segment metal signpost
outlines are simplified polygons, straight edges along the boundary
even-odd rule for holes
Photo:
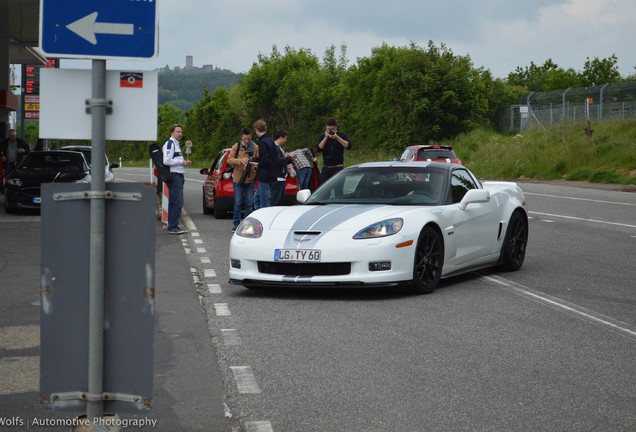
[[[89,337],[87,407],[86,415],[89,420],[103,418],[104,322],[104,274],[105,238],[105,170],[105,127],[107,107],[106,92],[106,59],[150,59],[158,54],[158,17],[156,0],[113,1],[107,0],[40,0],[40,44],[45,54],[62,58],[75,58],[92,59],[92,97],[86,101],[92,117],[92,167],[96,167],[92,172],[91,190],[87,193],[90,201]]]

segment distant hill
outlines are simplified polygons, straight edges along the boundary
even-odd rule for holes
[[[231,71],[218,69],[207,72],[202,72],[198,71],[189,73],[184,70],[175,70],[163,69],[159,71],[158,79],[159,77],[158,102],[160,105],[168,103],[182,110],[187,111],[202,97],[203,86],[212,91],[220,86],[226,86],[228,89],[237,83],[242,74],[238,74]]]

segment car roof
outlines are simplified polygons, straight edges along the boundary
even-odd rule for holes
[[[89,150],[93,148],[91,146],[83,145],[65,145],[67,146],[63,146],[59,149],[68,149],[73,148]]]
[[[449,164],[444,162],[430,161],[383,161],[379,162],[368,162],[352,166],[351,168],[355,167],[362,168],[389,167],[401,168],[405,166],[421,167],[423,168],[430,167],[438,169],[449,170],[461,167],[461,165]]]
[[[453,150],[453,147],[448,145],[411,145],[413,146],[409,146],[405,149],[413,149],[417,150],[422,149],[436,149],[449,150]]]

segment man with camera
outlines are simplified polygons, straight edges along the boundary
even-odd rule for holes
[[[255,184],[258,170],[249,163],[258,160],[259,152],[258,146],[252,139],[252,135],[249,128],[245,127],[241,131],[241,140],[232,146],[228,159],[228,164],[233,165],[233,178],[234,196],[233,219],[233,226],[232,231],[235,231],[243,218],[248,216],[254,209]]]
[[[324,183],[329,178],[344,168],[344,149],[351,149],[351,143],[346,133],[337,130],[337,123],[335,118],[328,118],[326,124],[326,129],[325,133],[321,134],[318,141],[317,151],[323,154],[323,165],[319,179],[320,184]]]

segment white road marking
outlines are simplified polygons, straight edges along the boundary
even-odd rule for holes
[[[219,316],[230,316],[231,314],[229,309],[227,303],[216,303],[212,306],[214,306],[216,315]]]
[[[636,331],[630,329],[628,324],[585,308],[534,290],[524,286],[497,276],[484,276],[481,277],[488,282],[494,283],[509,291],[522,296],[570,313],[580,318],[618,331],[632,338],[636,339]]]
[[[273,429],[270,422],[268,421],[254,421],[252,422],[248,422],[245,424],[246,428],[246,432],[273,432]]]
[[[204,269],[204,277],[207,278],[215,278],[216,276],[215,270],[213,269]]]
[[[221,332],[225,346],[234,346],[241,345],[242,343],[240,338],[236,329],[220,329]]]
[[[222,290],[221,289],[220,284],[208,284],[208,287],[210,294],[222,294]]]
[[[604,224],[613,225],[631,228],[636,228],[636,225],[627,224],[598,220],[586,218],[573,217],[573,216],[558,215],[531,211],[529,213],[537,215],[552,217],[557,218],[562,218],[587,222],[590,222]]]
[[[581,201],[596,202],[594,203],[612,204],[630,206],[636,206],[636,204],[630,203],[611,201],[598,200],[586,198],[580,198],[564,196],[551,195],[547,194],[543,194],[524,192],[524,195],[530,195],[561,199],[565,199]]]
[[[206,257],[202,257],[201,259],[201,263],[203,264],[207,264],[211,263],[211,260],[210,259]]]
[[[203,240],[199,239],[193,239],[193,242],[196,244],[203,244]]]
[[[246,394],[255,394],[262,393],[257,383],[254,375],[250,366],[229,366],[232,371],[239,393]]]
[[[203,247],[197,247],[197,253],[206,253],[206,249]]]

